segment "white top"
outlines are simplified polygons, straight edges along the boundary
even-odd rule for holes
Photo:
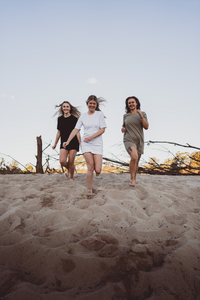
[[[99,111],[95,111],[94,114],[90,115],[87,113],[82,114],[78,120],[75,127],[76,129],[80,130],[83,125],[84,131],[84,135],[83,135],[81,143],[82,153],[89,152],[93,154],[99,154],[103,155],[103,142],[102,135],[99,136],[93,139],[89,142],[88,143],[84,142],[84,139],[96,133],[102,128],[106,128],[105,118],[104,117],[103,112]]]

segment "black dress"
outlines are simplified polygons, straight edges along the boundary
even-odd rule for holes
[[[65,142],[67,141],[70,134],[74,128],[76,124],[78,119],[75,116],[71,115],[70,116],[65,118],[66,117],[62,116],[58,117],[57,129],[60,131],[61,136],[61,140],[60,149],[72,150],[73,149],[79,151],[79,143],[76,135],[75,137],[74,137],[69,144],[70,145],[67,145],[65,149],[63,146],[63,142]]]

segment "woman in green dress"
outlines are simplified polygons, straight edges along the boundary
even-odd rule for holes
[[[134,187],[136,182],[136,176],[138,168],[140,158],[143,153],[144,149],[144,139],[143,128],[147,130],[149,126],[146,113],[140,110],[140,104],[139,100],[135,96],[131,96],[126,99],[125,103],[126,107],[125,106],[126,113],[123,117],[123,125],[121,130],[124,135],[124,140],[123,138],[124,145],[131,159],[130,162],[130,169],[131,179],[130,186]]]

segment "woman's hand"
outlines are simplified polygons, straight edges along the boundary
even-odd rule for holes
[[[58,141],[60,138],[60,132],[61,131],[57,130],[56,138],[53,146],[52,147],[53,150],[56,148]]]
[[[147,130],[149,126],[148,122],[145,120],[142,114],[141,110],[138,109],[137,112],[140,116],[142,121],[142,125],[145,130]]]
[[[84,142],[89,143],[92,139],[91,135],[90,137],[86,137],[84,140]]]
[[[124,133],[126,132],[126,130],[125,126],[122,126],[121,132]]]
[[[63,148],[67,148],[65,147],[70,143],[68,141],[63,143]]]
[[[137,113],[139,114],[142,119],[143,117],[141,110],[137,109]]]
[[[101,135],[105,132],[105,128],[104,127],[100,129],[99,128],[98,132],[97,132],[91,136],[85,138],[84,141],[84,142],[89,143],[92,139],[96,138]]]

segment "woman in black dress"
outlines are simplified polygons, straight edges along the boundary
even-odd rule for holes
[[[63,146],[63,142],[65,142],[68,138],[71,132],[74,128],[80,115],[80,113],[77,108],[71,105],[68,101],[64,101],[63,103],[55,107],[60,107],[60,108],[57,113],[59,114],[57,126],[57,132],[55,142],[53,146],[52,145],[52,149],[55,149],[59,139],[61,138],[60,151],[60,164],[67,169],[66,173],[65,174],[68,178],[70,174],[70,180],[73,180],[75,166],[74,168],[74,162],[77,151],[79,151],[79,145],[81,140],[80,137],[80,133],[78,132],[77,134],[65,148]]]

